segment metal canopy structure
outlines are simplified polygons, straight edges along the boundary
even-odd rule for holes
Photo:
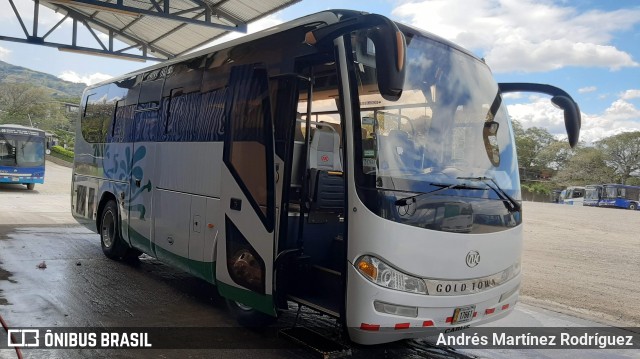
[[[10,4],[25,37],[5,36],[0,35],[0,40],[54,47],[59,50],[114,57],[119,57],[142,61],[146,60],[159,61],[170,59],[202,46],[230,32],[247,32],[247,24],[295,3],[301,0],[105,0],[33,0],[33,19],[30,30],[24,20],[26,14],[21,14],[12,0],[6,0]],[[40,8],[43,6],[61,14],[62,18],[54,25],[45,27],[39,24]],[[52,42],[47,39],[52,33],[57,32],[65,21],[72,21],[72,29],[66,42]],[[85,27],[95,40],[95,46],[79,46],[78,41],[78,29]],[[106,35],[101,37],[98,32]]]

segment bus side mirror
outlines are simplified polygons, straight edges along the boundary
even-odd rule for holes
[[[559,95],[551,98],[551,102],[557,107],[563,110],[564,114],[565,129],[566,129],[570,146],[573,148],[578,142],[581,125],[581,117],[579,108],[572,98],[565,96]]]
[[[388,18],[391,26],[378,26],[368,31],[369,36],[373,42],[376,49],[376,72],[380,94],[385,99],[391,101],[397,101],[402,94],[405,78],[405,64],[406,42],[404,36],[395,25]]]
[[[551,102],[557,107],[561,108],[564,112],[565,130],[566,128],[569,143],[572,148],[576,146],[579,140],[581,124],[581,115],[578,104],[572,98],[568,93],[554,86],[544,84],[526,83],[499,83],[499,88],[501,93],[516,92],[533,92],[544,93],[552,96]]]
[[[305,37],[305,42],[310,45],[321,46],[332,43],[334,39],[356,30],[368,30],[368,36],[373,41],[376,51],[376,69],[379,91],[383,98],[390,101],[395,101],[400,98],[404,86],[406,65],[406,42],[404,36],[395,23],[386,17],[375,14],[365,14],[363,15],[345,19],[333,24],[320,27],[307,33]]]

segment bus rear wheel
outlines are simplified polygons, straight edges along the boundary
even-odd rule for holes
[[[35,186],[35,183],[27,183],[26,186],[28,190],[33,190]]]
[[[628,209],[632,210],[636,210],[637,208],[637,204],[635,203],[630,203],[628,207]]]
[[[227,306],[229,310],[239,324],[245,327],[254,328],[263,328],[275,322],[277,318],[266,314],[244,304],[228,299],[226,299]]]
[[[106,257],[113,259],[118,259],[126,255],[127,251],[127,247],[120,235],[120,227],[117,204],[114,200],[110,200],[105,206],[102,212],[99,227],[99,231],[102,250]]]

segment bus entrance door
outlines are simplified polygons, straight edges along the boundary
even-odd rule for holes
[[[219,219],[224,228],[217,242],[216,281],[220,294],[226,298],[265,313],[275,315],[272,282],[273,274],[275,218],[274,192],[274,160],[273,131],[268,86],[267,72],[258,65],[244,65],[233,68],[230,75],[226,106],[229,110],[225,127],[225,138],[223,160],[221,171],[221,213],[224,217]]]

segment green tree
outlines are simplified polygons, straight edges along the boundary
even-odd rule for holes
[[[575,151],[575,153],[558,172],[554,179],[555,182],[562,186],[594,184],[609,183],[616,182],[616,176],[615,169],[607,164],[606,156],[602,149],[597,147],[578,147]]]
[[[632,174],[640,169],[640,131],[626,132],[616,135],[608,137],[597,142],[596,145],[604,154],[604,159],[608,166],[614,169],[616,174],[618,175],[622,184],[625,184]]]
[[[570,147],[567,141],[554,140],[539,151],[535,161],[538,166],[545,168],[549,168],[555,171],[565,167],[570,158],[574,155],[575,150]]]
[[[539,200],[541,199],[545,200],[549,198],[552,192],[552,184],[549,182],[533,182],[529,183],[522,183],[521,187],[523,191],[522,195],[524,200],[535,201],[535,195],[537,195]]]
[[[561,142],[555,139],[553,135],[543,128],[536,127],[532,127],[525,130],[517,120],[512,120],[513,126],[519,165],[523,172],[523,179],[537,179],[543,171],[550,168],[555,169],[560,164],[565,162],[568,155],[568,146],[565,148]]]
[[[2,83],[0,86],[0,123],[10,123],[28,126],[35,126],[42,129],[50,131],[67,126],[68,127],[69,119],[65,117],[64,110],[59,102],[54,101],[46,89],[27,83]]]

